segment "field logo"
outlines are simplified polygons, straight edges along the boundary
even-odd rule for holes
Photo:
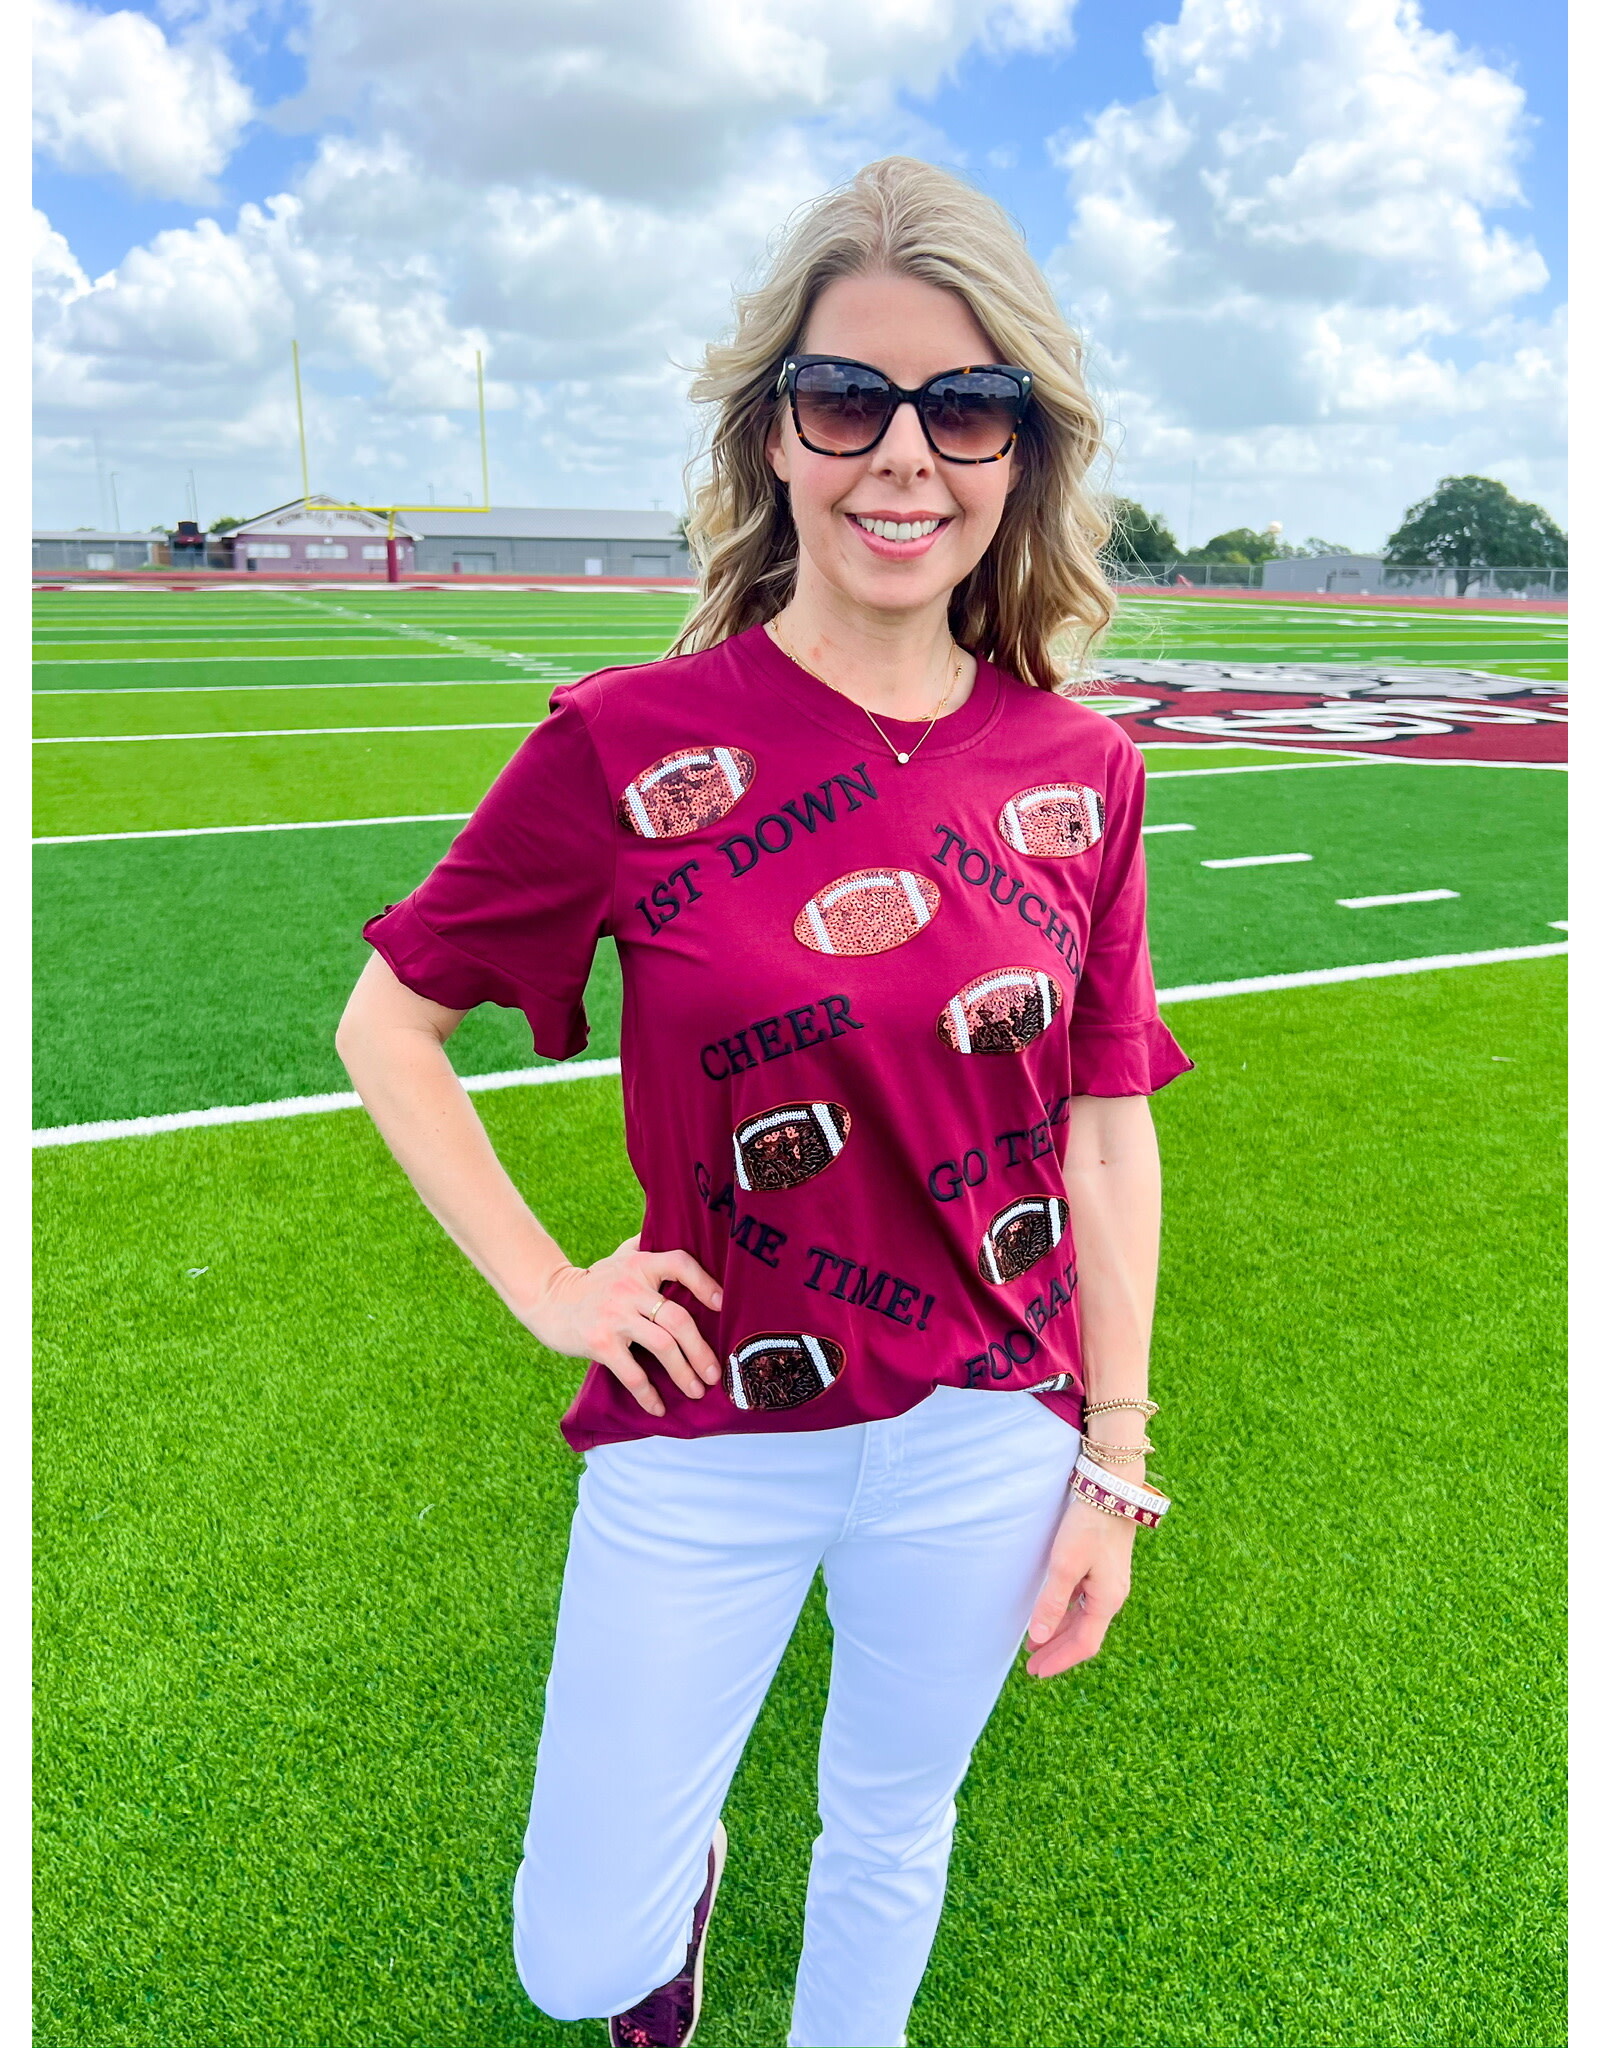
[[[1148,693],[1138,706],[1103,699],[1104,712],[1140,743],[1240,743],[1310,750],[1373,751],[1383,758],[1553,764],[1567,761],[1567,687],[1466,669],[1315,663],[1229,663],[1173,661],[1119,661],[1104,682],[1136,685]]]

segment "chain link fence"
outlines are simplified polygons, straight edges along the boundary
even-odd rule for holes
[[[1350,558],[1350,569],[1338,567],[1345,558],[1330,557],[1304,563],[1308,573],[1304,581],[1264,580],[1264,571],[1287,566],[1292,557],[1277,563],[1107,563],[1107,574],[1114,583],[1131,586],[1273,588],[1287,597],[1345,589],[1351,594],[1395,594],[1478,598],[1559,599],[1568,595],[1568,569],[1489,565],[1466,568],[1378,563],[1371,558]],[[1354,591],[1356,565],[1364,592]]]

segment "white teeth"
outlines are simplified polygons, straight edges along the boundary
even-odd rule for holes
[[[903,542],[921,538],[935,531],[941,523],[938,519],[910,522],[897,522],[852,515],[863,529],[882,539]]]

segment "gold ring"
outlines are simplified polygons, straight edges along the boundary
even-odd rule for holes
[[[654,1323],[662,1309],[667,1305],[664,1297],[658,1297],[653,1310],[643,1312],[648,1320]]]

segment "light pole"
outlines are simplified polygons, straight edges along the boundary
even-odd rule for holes
[[[120,515],[116,487],[119,473],[111,472],[109,479],[109,483],[112,506],[112,519],[113,531],[120,532]]]

